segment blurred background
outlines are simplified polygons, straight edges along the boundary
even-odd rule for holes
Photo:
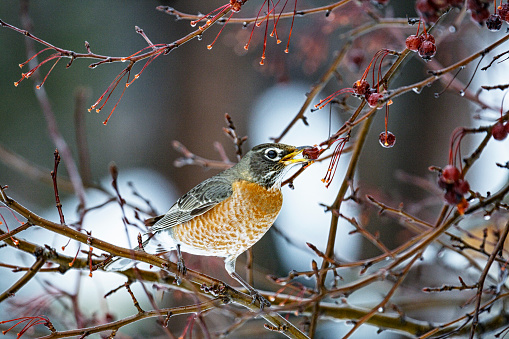
[[[352,2],[325,17],[324,13],[296,18],[288,55],[284,53],[291,20],[281,20],[279,32],[283,44],[278,45],[269,37],[264,67],[259,65],[262,50],[264,25],[256,29],[248,52],[243,49],[252,28],[228,23],[211,50],[205,47],[213,41],[221,26],[209,28],[201,41],[196,39],[153,61],[126,91],[107,125],[102,125],[121,93],[118,88],[101,113],[85,112],[86,133],[93,181],[110,190],[109,164],[113,162],[118,166],[122,195],[140,206],[144,202],[133,196],[127,182],[132,181],[141,195],[151,201],[159,213],[164,213],[181,194],[219,171],[195,166],[176,167],[172,164],[181,155],[172,148],[172,140],[178,140],[192,152],[205,158],[221,160],[212,143],[220,141],[231,160],[235,162],[235,148],[223,132],[225,112],[232,116],[238,134],[250,137],[244,150],[278,136],[300,109],[311,86],[317,82],[343,44],[348,30],[368,20],[366,7],[384,17],[416,17],[413,1],[391,0],[388,7],[380,9],[365,1],[359,7]],[[384,127],[383,110],[377,115],[361,158],[355,186],[361,186],[361,194],[371,194],[394,206],[402,202],[425,220],[435,215],[441,206],[441,191],[416,186],[416,177],[433,184],[437,175],[428,171],[429,165],[443,166],[447,163],[450,134],[456,126],[487,125],[498,117],[502,99],[502,91],[482,92],[478,100],[495,110],[482,110],[480,105],[469,102],[456,91],[447,91],[436,99],[434,93],[442,91],[445,85],[437,82],[418,95],[412,92],[399,97],[390,108],[389,130],[397,136],[396,146],[390,149],[381,148],[377,139]],[[29,13],[34,25],[31,33],[56,46],[78,52],[86,52],[84,42],[88,41],[94,53],[112,56],[128,56],[145,47],[146,43],[133,27],[140,26],[153,43],[171,43],[194,30],[188,22],[156,10],[156,6],[167,5],[187,13],[208,13],[226,1],[107,1],[65,2],[48,0],[43,2],[30,2]],[[261,274],[255,276],[255,286],[275,289],[263,278],[263,274],[284,276],[291,270],[309,270],[314,254],[304,243],[309,241],[324,251],[327,240],[330,216],[319,203],[332,204],[348,159],[347,155],[341,158],[336,180],[327,190],[321,181],[328,164],[316,164],[294,182],[295,190],[284,187],[285,205],[275,227],[254,248],[255,267]],[[55,147],[49,136],[46,122],[34,93],[34,83],[30,78],[13,87],[27,68],[20,70],[18,65],[27,59],[24,35],[2,28],[0,32],[0,145],[46,170],[49,179]],[[105,64],[90,70],[90,61],[78,58],[67,70],[63,59],[55,68],[44,84],[60,131],[77,159],[75,115],[77,93],[85,94],[85,109],[95,102],[125,65]],[[404,66],[390,88],[411,84],[426,77],[427,67],[441,68],[471,54],[505,34],[504,30],[492,34],[466,18],[452,34],[452,19],[433,34],[439,41],[436,59],[427,65],[414,55]],[[348,87],[358,79],[377,50],[384,48],[403,50],[406,36],[415,33],[415,26],[371,31],[355,41],[336,75],[318,97],[317,101],[340,88]],[[52,186],[30,178],[0,159],[0,184],[9,186],[8,194],[30,209],[54,221],[58,220]],[[307,114],[309,127],[300,121],[281,142],[299,145],[314,145],[326,139],[352,113],[335,106]],[[493,164],[508,161],[508,141],[490,144],[482,162],[474,167],[469,178],[470,184],[483,192],[495,190],[507,180],[506,172]],[[118,206],[113,206],[111,210],[85,218],[84,229],[92,230],[93,235],[123,246],[128,245]],[[336,257],[347,260],[369,257],[377,253],[373,246],[364,243],[360,236],[347,236],[353,228],[344,222],[338,235]],[[393,220],[363,213],[363,221],[391,248],[410,236]],[[188,257],[186,264],[221,279],[228,279],[221,259]],[[507,66],[498,66],[495,72],[478,72],[469,88],[475,92],[483,84],[506,83]],[[21,28],[19,2],[0,1],[0,19]],[[76,200],[70,190],[60,189],[67,222],[77,221]],[[39,230],[22,234],[60,248],[63,240]],[[252,0],[236,15],[244,17],[255,17],[261,2]],[[91,188],[87,193],[87,207],[95,206],[107,198]],[[349,216],[361,216],[361,209],[349,202],[341,212]],[[472,75],[475,65],[471,64],[456,78],[465,85]],[[298,1],[298,8],[322,7],[328,1]],[[31,260],[1,250],[0,260]],[[107,291],[123,281],[112,282],[106,278],[101,288]],[[466,153],[477,140],[468,137],[463,148]],[[330,329],[324,325],[318,337],[327,337]],[[243,257],[237,262],[237,271],[244,273]],[[358,300],[371,306],[370,294]],[[65,166],[61,163],[58,176],[66,177]],[[49,63],[41,68],[43,77],[50,67]],[[3,278],[0,286],[3,290],[10,283]],[[135,66],[133,75],[141,70],[141,63]],[[347,101],[354,106],[359,102],[352,98]],[[135,243],[135,229],[129,238]],[[313,281],[301,281],[312,288]]]

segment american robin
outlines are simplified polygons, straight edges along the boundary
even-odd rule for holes
[[[266,143],[254,147],[234,166],[202,182],[178,199],[165,215],[148,219],[148,225],[152,224],[151,231],[153,237],[145,240],[142,245],[147,252],[159,252],[176,249],[179,260],[179,270],[185,275],[185,268],[180,251],[198,255],[224,257],[226,271],[249,291],[254,300],[259,299],[261,307],[271,304],[235,272],[235,263],[237,257],[256,243],[269,229],[279,214],[282,204],[281,184],[284,175],[292,165],[309,162],[307,158],[294,158],[305,150],[308,146],[296,147],[279,143]],[[105,270],[122,271],[134,265],[134,261],[127,258],[117,258],[105,266]]]

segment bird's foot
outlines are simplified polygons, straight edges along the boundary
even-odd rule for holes
[[[177,273],[175,278],[175,282],[178,286],[179,285],[182,283],[182,277],[185,277],[187,273],[187,269],[185,265],[184,261],[182,257],[179,257],[177,263]]]
[[[253,289],[254,290],[250,291],[250,295],[252,299],[252,304],[255,304],[258,300],[260,307],[260,309],[263,310],[265,306],[266,307],[270,307],[271,305],[271,303],[257,291]]]
[[[184,262],[180,247],[180,244],[177,244],[176,248],[177,252],[177,259],[178,257],[177,264],[177,274],[175,278],[175,284],[180,285],[182,281],[182,277],[185,277],[187,273],[187,269]]]

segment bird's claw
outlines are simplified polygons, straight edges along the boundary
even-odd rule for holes
[[[185,277],[187,273],[187,269],[185,265],[184,261],[182,257],[180,257],[177,262],[177,273],[175,278],[175,282],[178,286],[179,285],[182,283],[182,277]]]
[[[252,299],[252,304],[255,304],[257,300],[258,301],[260,306],[260,309],[263,310],[265,306],[270,307],[271,305],[271,303],[257,291],[255,291],[250,294]]]

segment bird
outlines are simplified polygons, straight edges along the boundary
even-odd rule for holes
[[[283,200],[281,186],[284,177],[290,168],[299,164],[308,164],[312,162],[306,155],[299,157],[309,146],[297,147],[280,143],[265,143],[253,147],[237,164],[222,172],[205,180],[178,199],[172,207],[163,215],[148,219],[144,222],[151,227],[142,243],[142,248],[138,247],[134,250],[144,250],[149,253],[154,252],[159,253],[170,250],[177,250],[179,273],[186,274],[186,269],[181,252],[204,256],[215,256],[224,258],[225,268],[228,274],[248,290],[254,302],[258,300],[261,308],[271,304],[251,286],[234,270],[237,257],[255,244],[269,229],[276,219],[281,209]],[[123,271],[133,266],[135,261],[128,258],[117,257],[105,265],[106,271]],[[177,274],[177,284],[181,279]]]

